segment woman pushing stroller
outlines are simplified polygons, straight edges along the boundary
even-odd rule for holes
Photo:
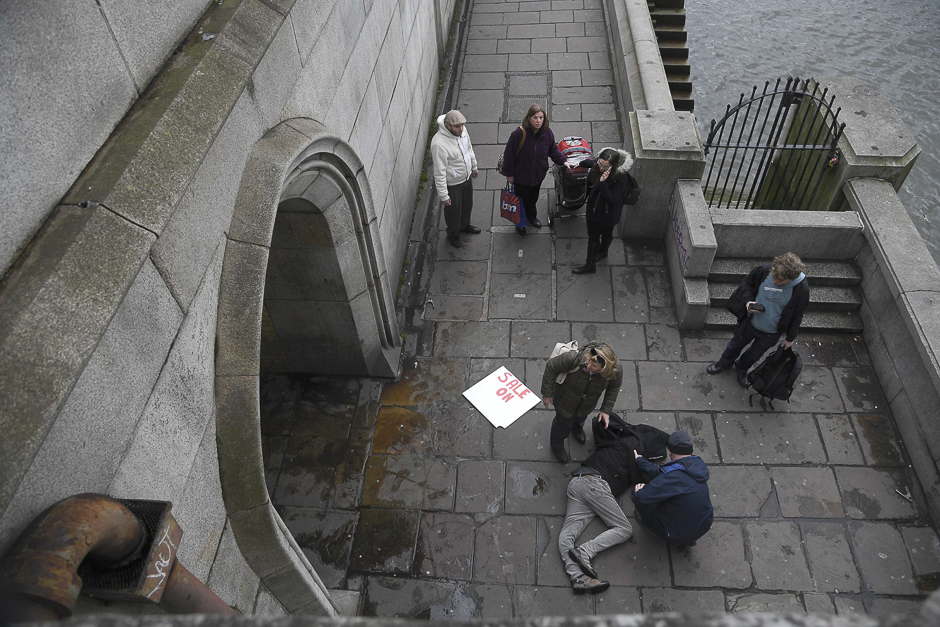
[[[586,213],[586,219],[588,235],[588,251],[585,265],[573,268],[571,272],[575,274],[596,273],[596,261],[607,257],[612,238],[613,229],[620,221],[623,205],[635,203],[639,192],[635,181],[629,172],[633,164],[633,159],[627,151],[608,147],[603,149],[598,155],[597,159],[584,159],[577,166],[590,169],[587,181],[589,192]]]

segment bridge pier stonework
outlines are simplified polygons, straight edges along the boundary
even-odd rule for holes
[[[250,566],[290,613],[301,610],[317,614],[336,614],[326,588],[273,508],[265,482],[260,429],[259,380],[264,358],[274,361],[279,350],[287,371],[395,376],[401,351],[390,288],[368,184],[356,152],[320,124],[310,119],[291,119],[268,131],[251,151],[243,174],[226,243],[220,288],[217,326],[216,401],[219,465],[223,496],[238,546]],[[261,322],[266,315],[274,322],[266,345]]]

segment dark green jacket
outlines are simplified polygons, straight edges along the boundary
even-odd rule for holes
[[[615,366],[613,380],[607,381],[599,374],[588,374],[584,368],[586,354],[591,345],[589,344],[579,351],[565,353],[549,360],[546,365],[541,386],[541,395],[552,397],[556,411],[563,419],[585,418],[592,412],[603,392],[604,399],[599,411],[612,414],[623,381],[623,372],[619,363]],[[563,384],[555,384],[556,376],[563,373],[568,373]],[[577,365],[581,366],[577,371],[571,372]]]

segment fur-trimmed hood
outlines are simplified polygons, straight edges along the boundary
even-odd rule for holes
[[[634,162],[633,158],[627,150],[611,147],[606,147],[596,154],[600,155],[605,150],[614,150],[620,155],[620,161],[615,170],[608,176],[608,180],[619,177],[622,174],[631,170]]]

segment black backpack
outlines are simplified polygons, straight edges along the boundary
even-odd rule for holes
[[[760,395],[762,406],[765,398],[768,399],[768,406],[773,410],[772,400],[776,399],[789,401],[796,380],[802,370],[802,361],[798,353],[791,348],[785,348],[782,344],[777,347],[775,352],[765,358],[761,364],[747,375],[748,380],[755,391],[749,397],[749,405],[753,407],[753,399],[754,395]]]

